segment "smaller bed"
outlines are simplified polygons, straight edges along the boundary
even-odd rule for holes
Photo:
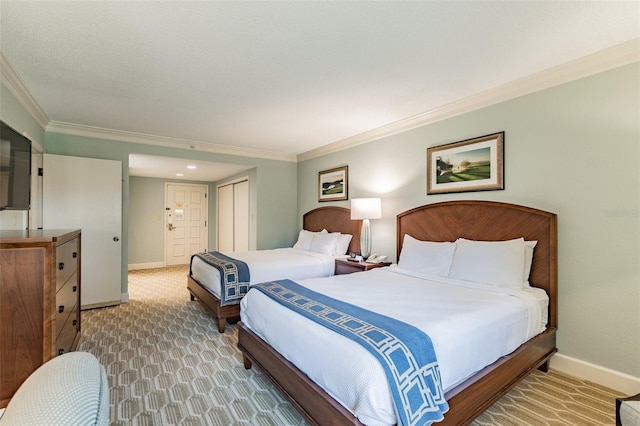
[[[298,248],[292,247],[267,250],[261,250],[245,252],[230,252],[225,254],[230,257],[244,262],[249,268],[252,283],[285,278],[300,279],[330,276],[334,274],[336,256]],[[192,259],[186,285],[192,301],[197,300],[207,309],[216,320],[219,332],[224,333],[226,321],[235,322],[239,318],[240,312],[239,302],[229,304],[221,303],[221,291],[220,274],[217,269],[209,265],[196,255]],[[330,233],[337,233],[353,235],[344,254],[359,251],[361,221],[351,220],[349,208],[328,206],[315,209],[303,214],[303,231],[320,232],[324,230]]]

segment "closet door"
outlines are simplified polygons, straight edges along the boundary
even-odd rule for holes
[[[228,252],[234,250],[234,197],[233,184],[218,187],[218,200],[217,204],[218,208],[218,239],[217,250],[221,252]]]
[[[121,299],[121,286],[122,250],[121,243],[122,217],[122,165],[121,161],[43,154],[43,228],[48,229],[82,229],[81,276],[82,287],[81,298],[81,309],[119,304]]]
[[[249,183],[247,179],[243,181],[231,183],[218,187],[218,212],[217,216],[218,220],[218,239],[217,250],[222,252],[239,251],[247,251],[249,248]]]
[[[233,184],[234,194],[234,251],[249,251],[249,181],[244,181]]]

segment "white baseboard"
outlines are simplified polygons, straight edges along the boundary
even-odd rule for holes
[[[128,268],[129,271],[133,270],[150,269],[157,268],[161,268],[165,267],[165,266],[164,262],[153,262],[151,263],[130,264],[129,263]]]
[[[609,388],[620,392],[625,395],[634,395],[640,393],[640,378],[593,364],[574,358],[557,353],[550,359],[550,368],[554,369]]]

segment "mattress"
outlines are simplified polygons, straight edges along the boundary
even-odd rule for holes
[[[384,267],[361,273],[318,279],[297,280],[299,284],[332,297],[408,323],[427,333],[431,337],[438,360],[445,392],[502,356],[510,353],[523,343],[545,329],[548,298],[544,290],[529,287],[522,290],[502,288],[470,282],[422,275],[395,267]],[[397,420],[390,391],[383,368],[372,355],[358,344],[319,325],[289,310],[258,291],[249,291],[241,302],[241,318],[244,324],[305,373],[331,396],[349,410],[363,423],[371,426],[396,424]]]
[[[225,255],[244,262],[248,265],[250,272],[250,284],[261,282],[285,278],[296,279],[301,279],[317,277],[326,277],[334,274],[335,266],[335,256],[292,248],[278,248],[278,249],[238,252],[223,252]],[[198,257],[193,257],[191,264],[191,276],[199,283],[219,299],[221,291],[219,271]]]

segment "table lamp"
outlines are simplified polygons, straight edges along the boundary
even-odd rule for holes
[[[360,240],[360,248],[363,259],[365,260],[371,255],[371,240],[370,219],[377,219],[381,218],[381,198],[357,198],[351,200],[351,220],[362,220],[362,224]]]

